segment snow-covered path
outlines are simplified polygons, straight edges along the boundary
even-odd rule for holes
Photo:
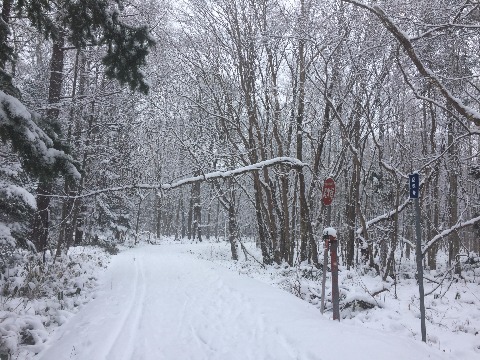
[[[102,281],[102,287],[96,298],[58,330],[46,345],[46,349],[35,358],[41,360],[83,359],[88,360],[156,359],[181,360],[206,359],[230,360],[299,359],[303,360],[384,359],[444,359],[443,354],[419,342],[372,330],[331,321],[321,315],[316,308],[290,294],[253,279],[239,275],[207,261],[201,260],[189,253],[187,245],[164,245],[144,247],[127,251],[115,256]]]

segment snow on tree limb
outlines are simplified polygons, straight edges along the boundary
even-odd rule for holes
[[[48,173],[50,175],[59,172],[69,176],[75,179],[80,179],[81,176],[76,167],[73,158],[62,150],[56,148],[53,141],[37,124],[40,115],[34,113],[29,110],[16,98],[0,90],[0,140],[11,140],[14,151],[18,153],[25,168],[35,175]]]
[[[186,184],[190,184],[195,182],[211,180],[221,178],[226,178],[239,175],[253,171],[257,171],[267,167],[279,164],[288,164],[294,167],[302,167],[308,165],[295,158],[287,157],[278,157],[272,159],[259,162],[258,163],[249,165],[232,170],[211,172],[206,174],[181,180],[170,184],[163,184],[159,187],[163,190],[167,190],[175,188]]]
[[[465,227],[473,225],[478,222],[480,222],[480,216],[471,219],[463,222],[459,222],[453,226],[448,229],[446,229],[439,234],[434,237],[430,240],[428,242],[423,249],[422,253],[424,256],[429,249],[429,248],[433,246],[434,244],[443,239],[451,233],[459,230]]]
[[[386,14],[382,8],[377,5],[370,6],[355,0],[342,0],[367,10],[376,15],[388,31],[398,40],[417,69],[422,76],[429,81],[432,85],[438,89],[444,98],[457,112],[476,125],[480,127],[480,112],[477,111],[465,105],[460,99],[456,97],[449,91],[435,74],[422,61],[419,57],[413,46],[412,39],[396,25],[390,17]]]
[[[405,209],[406,207],[412,203],[410,199],[408,199],[398,206],[398,208],[392,210],[374,218],[366,222],[366,230],[373,225],[381,221],[387,220],[389,219],[397,213],[399,213]],[[359,227],[356,231],[357,236],[359,236],[364,232],[364,228],[363,227]]]
[[[193,183],[232,177],[248,173],[254,171],[259,171],[266,167],[282,164],[289,165],[293,168],[300,168],[309,165],[295,158],[289,157],[278,157],[263,161],[257,163],[226,171],[217,171],[196,176],[176,181],[171,183],[157,184],[135,184],[92,191],[81,195],[75,196],[43,195],[44,196],[60,198],[81,198],[93,196],[103,193],[138,189],[149,190],[169,190],[177,188],[184,185],[194,184]]]

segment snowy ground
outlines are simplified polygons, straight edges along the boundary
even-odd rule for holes
[[[276,359],[320,359],[471,359],[479,357],[473,348],[480,343],[480,337],[474,336],[465,342],[470,348],[462,352],[453,347],[444,353],[441,346],[426,345],[414,339],[410,331],[404,331],[403,311],[399,311],[396,319],[390,317],[397,310],[391,309],[383,315],[376,314],[383,309],[363,313],[340,323],[330,320],[328,312],[323,317],[316,307],[286,291],[273,287],[269,281],[283,288],[285,281],[279,281],[279,274],[288,269],[274,268],[263,269],[251,260],[234,263],[226,260],[228,247],[226,243],[208,244],[175,244],[164,242],[159,245],[144,246],[125,251],[114,257],[107,271],[101,278],[101,285],[94,299],[56,331],[44,345],[44,349],[35,359],[41,360],[84,359],[92,360],[99,359],[170,359],[174,360],[191,359]],[[383,318],[388,329],[378,325]],[[382,331],[367,328],[372,324]],[[413,319],[409,327],[413,327],[417,325]],[[299,283],[299,292],[303,285]]]
[[[409,261],[403,260],[398,272],[397,285],[390,278],[386,283],[372,273],[364,274],[362,268],[349,271],[340,266],[339,278],[341,301],[341,311],[342,323],[376,330],[395,336],[407,337],[420,342],[420,317],[417,281],[412,278],[415,271],[415,258]],[[426,271],[424,276],[437,282],[425,281],[425,294],[433,290],[431,295],[426,296],[425,302],[426,308],[427,342],[430,347],[438,349],[456,359],[480,359],[480,269],[476,263],[476,267],[463,272],[464,280],[458,282],[446,281],[441,282],[441,271]],[[248,262],[244,257],[237,262],[231,261],[228,247],[223,243],[198,245],[195,251],[200,257],[220,264],[236,272],[259,280],[292,293],[320,309],[321,273],[310,266],[297,267],[277,266],[269,266],[262,268],[257,262],[252,260],[252,255],[261,260],[260,253],[251,242],[246,244]],[[327,300],[325,317],[331,318],[331,280],[328,272],[326,288]],[[345,308],[345,304],[354,300],[372,304],[373,308],[366,310],[356,307]],[[440,267],[447,262],[440,254],[438,260]]]

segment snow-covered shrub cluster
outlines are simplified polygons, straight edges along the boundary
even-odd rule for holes
[[[14,355],[20,359],[28,359],[34,354],[41,350],[43,342],[47,339],[49,330],[63,323],[84,304],[92,299],[93,291],[97,285],[99,270],[105,268],[109,261],[109,254],[100,249],[92,247],[76,247],[71,249],[67,255],[60,256],[55,259],[47,254],[45,264],[41,256],[25,250],[6,251],[2,247],[0,269],[0,356]]]

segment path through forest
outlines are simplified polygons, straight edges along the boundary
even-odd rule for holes
[[[253,279],[232,272],[220,266],[198,258],[188,251],[190,245],[152,245],[123,252],[114,257],[102,280],[102,285],[95,299],[82,309],[63,326],[59,328],[48,342],[45,350],[35,358],[41,360],[64,359],[153,360],[214,359],[231,360],[298,359],[302,360],[385,359],[446,359],[442,353],[420,342],[360,327],[356,327],[332,321],[322,316],[316,308],[288,293]]]

